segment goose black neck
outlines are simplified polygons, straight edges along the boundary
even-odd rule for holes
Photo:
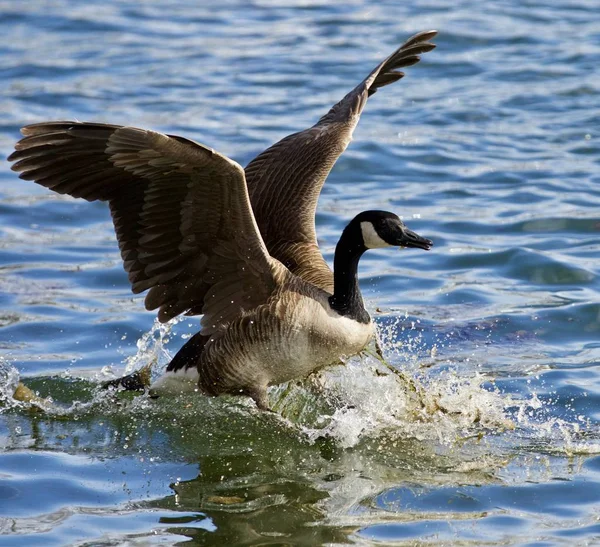
[[[339,314],[362,323],[370,323],[370,317],[364,306],[361,293],[359,288],[357,271],[360,258],[366,250],[359,227],[351,223],[345,229],[336,247],[334,259],[334,293],[329,299],[330,306]]]

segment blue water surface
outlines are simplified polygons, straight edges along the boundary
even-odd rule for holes
[[[0,545],[399,545],[600,545],[600,21],[597,0],[390,1],[258,0],[254,1],[0,0],[0,389],[4,401],[0,416]],[[373,250],[360,263],[361,284],[367,304],[379,326],[387,360],[404,375],[383,375],[373,357],[360,358],[323,375],[321,392],[309,381],[272,391],[277,416],[263,415],[244,400],[193,398],[158,402],[142,397],[108,401],[98,389],[99,381],[154,360],[163,366],[198,326],[196,317],[159,329],[140,296],[133,296],[122,266],[107,205],[75,200],[18,179],[6,161],[23,125],[46,120],[72,119],[134,125],[186,136],[213,147],[244,165],[270,144],[313,123],[412,33],[438,28],[437,49],[406,70],[406,78],[371,97],[352,141],[323,188],[316,220],[320,244],[329,262],[344,224],[362,209],[397,211],[411,228],[435,241],[432,252]],[[10,396],[18,378],[51,402],[45,412],[14,403]]]

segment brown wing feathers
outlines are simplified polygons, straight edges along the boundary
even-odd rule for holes
[[[203,333],[208,334],[218,325],[231,320],[244,310],[265,302],[276,285],[270,253],[303,279],[331,292],[333,288],[332,274],[318,249],[314,223],[317,200],[327,175],[348,144],[368,97],[378,89],[403,77],[399,69],[419,62],[419,55],[435,48],[427,41],[437,33],[429,31],[415,35],[376,68],[312,127],[284,138],[254,159],[245,170],[247,185],[240,167],[215,151],[187,139],[134,128],[105,124],[70,122],[50,122],[27,126],[9,159],[22,179],[34,181],[56,192],[86,199],[108,201],[125,267],[134,292],[149,290],[145,300],[147,309],[159,308],[159,318],[163,322],[183,312],[204,313]]]
[[[436,36],[437,31],[425,31],[417,34],[404,43],[401,47],[376,68],[366,80],[368,91],[368,96],[373,95],[379,88],[392,83],[404,77],[404,73],[396,69],[412,66],[420,61],[419,55],[433,50],[436,46],[427,41]],[[368,80],[375,76],[371,83]]]
[[[419,55],[436,47],[427,41],[437,35],[436,31],[427,31],[415,35],[372,71],[369,76],[349,93],[312,127],[284,138],[266,150],[249,163],[245,170],[250,197],[257,222],[266,245],[271,255],[279,260],[295,274],[329,292],[333,291],[333,276],[318,248],[314,223],[317,203],[321,189],[331,169],[348,144],[368,97],[382,87],[400,79],[404,74],[396,69],[416,64],[420,59]]]
[[[29,126],[23,129],[24,136],[9,159],[22,178],[32,180],[57,192],[90,200],[101,200],[109,202],[122,257],[134,292],[138,293],[150,289],[145,301],[148,309],[160,308],[159,317],[163,322],[185,311],[208,314],[207,322],[218,325],[266,300],[274,285],[270,267],[270,260],[253,220],[242,170],[238,165],[210,149],[186,139],[128,127],[70,122],[55,122]],[[204,301],[210,291],[210,306]]]

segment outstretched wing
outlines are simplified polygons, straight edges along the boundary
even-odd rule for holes
[[[303,131],[290,135],[266,150],[249,163],[245,171],[252,206],[258,226],[270,254],[279,260],[295,274],[329,292],[333,292],[333,276],[318,248],[315,229],[315,212],[320,191],[332,167],[349,143],[367,99],[379,89],[400,79],[405,75],[396,69],[413,65],[420,60],[419,55],[432,50],[436,46],[427,41],[436,35],[437,31],[425,31],[412,37],[372,71],[368,77],[349,93],[312,127]]]
[[[22,179],[34,181],[59,193],[83,198],[89,201],[100,200],[109,202],[123,262],[135,294],[149,289],[145,302],[147,309],[159,309],[159,320],[166,321],[181,313],[204,314],[202,334],[210,334],[246,310],[265,302],[276,287],[279,264],[269,256],[259,232],[251,209],[243,170],[238,164],[211,149],[187,139],[130,127],[76,122],[51,122],[27,126],[21,130],[24,136],[15,146],[16,150],[9,158]]]

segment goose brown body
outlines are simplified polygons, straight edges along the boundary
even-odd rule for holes
[[[193,372],[194,381],[206,394],[243,393],[252,396],[260,407],[266,408],[266,387],[310,374],[314,370],[362,350],[373,336],[373,325],[360,296],[355,269],[368,241],[428,249],[431,242],[407,230],[394,214],[378,211],[361,213],[347,226],[336,250],[334,273],[323,259],[316,240],[315,214],[319,193],[332,166],[348,144],[368,98],[380,88],[400,79],[404,74],[396,69],[418,63],[420,55],[436,47],[427,41],[436,34],[435,30],[416,34],[379,65],[311,128],[288,136],[259,155],[246,169],[210,148],[185,138],[132,127],[68,121],[39,123],[25,127],[10,159],[22,179],[34,181],[56,192],[93,201],[108,201],[122,257],[134,293],[146,292],[146,309],[158,309],[159,320],[166,321],[180,314],[202,315],[200,332],[178,352],[166,373]],[[153,388],[159,390],[168,383],[160,380]]]
[[[254,398],[260,408],[268,407],[264,397],[268,386],[304,377],[325,366],[338,362],[345,357],[358,353],[367,345],[374,335],[373,322],[361,323],[335,313],[328,304],[329,294],[296,277],[283,285],[270,301],[230,324],[225,335],[206,344],[198,362],[198,380],[202,390],[211,395],[244,393]],[[160,383],[152,388],[155,393],[160,393]]]

